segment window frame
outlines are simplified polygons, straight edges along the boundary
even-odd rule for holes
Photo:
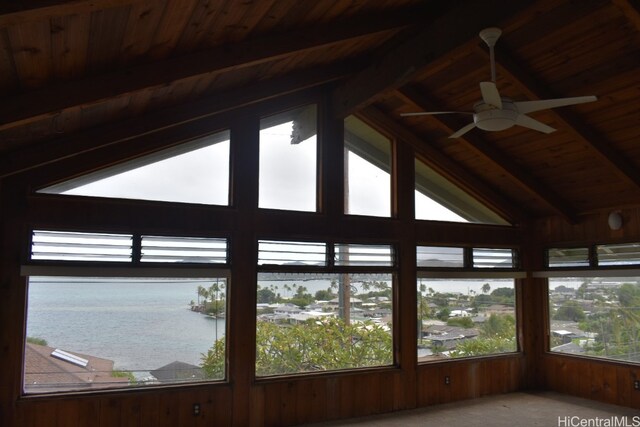
[[[545,354],[555,357],[565,357],[586,360],[584,361],[612,363],[625,365],[638,368],[640,365],[640,360],[637,362],[606,357],[590,355],[578,354],[556,351],[552,351],[551,341],[552,337],[551,322],[550,298],[551,286],[550,279],[558,278],[559,279],[598,278],[627,278],[631,276],[638,276],[640,279],[640,267],[634,268],[621,268],[579,269],[557,269],[557,271],[537,271],[533,273],[533,277],[546,279],[547,288],[545,298],[546,304],[545,329],[548,339],[545,340],[544,347]]]
[[[53,227],[42,227],[30,226],[20,269],[20,276],[24,278],[25,289],[27,289],[30,277],[40,276],[53,277],[119,278],[123,279],[160,278],[200,279],[205,278],[223,278],[226,282],[226,312],[229,313],[230,305],[229,293],[232,286],[232,274],[230,258],[230,238],[219,234],[215,236],[195,235],[186,236],[180,235],[169,236],[168,233],[128,232],[132,237],[131,260],[127,262],[113,261],[44,260],[31,258],[30,254],[33,243],[34,231]],[[157,237],[175,237],[224,239],[226,243],[226,260],[224,264],[219,263],[169,262],[141,262],[142,253],[140,244],[144,235]],[[230,383],[229,372],[229,345],[226,341],[224,359],[225,368],[224,377],[220,379],[204,379],[199,381],[135,385],[84,390],[78,389],[36,393],[26,393],[24,385],[27,332],[28,303],[26,301],[23,320],[25,326],[22,340],[21,365],[21,396],[27,398],[37,398],[55,395],[76,395],[88,393],[121,393],[125,391],[144,391],[150,388],[155,389],[196,386],[206,384],[226,384]],[[55,231],[75,233],[123,234],[119,231],[106,231],[102,227],[99,231],[74,228],[54,227]],[[225,322],[225,337],[229,336],[231,322]],[[155,236],[155,234],[163,234],[163,236]]]
[[[389,274],[391,278],[392,310],[392,363],[388,365],[338,369],[322,371],[303,372],[258,376],[256,371],[255,360],[253,374],[255,383],[264,383],[308,377],[326,376],[393,369],[398,369],[400,361],[398,355],[400,331],[399,326],[399,316],[398,303],[399,287],[398,283],[399,267],[397,255],[397,242],[386,241],[382,242],[363,241],[358,239],[342,239],[338,240],[326,239],[304,239],[294,239],[297,242],[326,243],[327,262],[324,266],[310,265],[285,265],[267,264],[257,265],[256,272],[256,289],[259,284],[259,274],[264,273],[296,273],[355,274]],[[349,245],[386,246],[390,247],[393,261],[391,266],[358,266],[336,265],[335,258],[335,245]],[[270,241],[294,241],[289,236],[283,239],[270,237],[258,240],[258,242],[265,240]],[[257,320],[253,327],[257,327]],[[256,249],[260,245],[256,244]]]
[[[515,330],[516,350],[512,352],[499,353],[446,359],[442,360],[418,361],[418,366],[442,363],[452,363],[467,360],[509,357],[522,354],[524,345],[521,341],[520,329],[523,324],[521,294],[518,283],[527,277],[527,273],[520,267],[520,249],[515,246],[502,246],[486,245],[476,246],[444,244],[425,244],[416,242],[416,255],[419,247],[428,247],[459,248],[463,250],[463,266],[457,267],[434,267],[416,266],[416,283],[415,294],[417,303],[419,298],[418,291],[418,283],[420,279],[479,279],[512,279],[514,292],[514,308]],[[473,249],[511,249],[513,267],[478,267],[474,265]]]

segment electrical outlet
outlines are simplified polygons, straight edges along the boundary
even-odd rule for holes
[[[633,384],[634,390],[640,391],[640,380],[635,380]]]
[[[201,408],[199,403],[194,403],[193,406],[193,415],[195,416],[199,416]]]
[[[450,382],[450,378],[449,376],[445,376],[444,379],[445,386],[446,385],[450,385],[451,381]]]

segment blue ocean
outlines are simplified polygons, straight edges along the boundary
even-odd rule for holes
[[[137,280],[104,278],[98,279],[86,278],[32,277],[29,284],[28,301],[27,336],[45,339],[50,346],[74,353],[80,353],[113,360],[116,369],[133,371],[136,377],[143,377],[150,371],[177,360],[199,366],[202,353],[206,353],[216,339],[225,336],[225,318],[214,319],[190,310],[190,301],[198,301],[197,286],[209,287],[216,279],[141,279]]]

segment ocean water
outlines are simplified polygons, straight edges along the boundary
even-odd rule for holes
[[[226,322],[224,318],[216,319],[191,311],[189,303],[197,300],[197,286],[210,287],[217,279],[128,279],[61,277],[31,277],[29,285],[27,323],[27,336],[45,339],[50,346],[74,353],[80,353],[113,360],[115,369],[134,371],[137,377],[145,377],[149,371],[175,361],[199,365],[202,357],[217,339],[225,336]],[[330,280],[305,277],[287,277],[281,275],[279,280],[265,280],[276,278],[265,274],[260,282],[263,287],[272,287],[285,298],[294,296],[293,284],[306,287],[310,293],[329,288]],[[451,291],[465,293],[473,290],[479,293],[484,280],[446,281],[422,279],[425,285],[439,291]],[[492,289],[502,286],[514,286],[512,281],[492,280]],[[363,291],[361,281],[352,280],[355,296]],[[369,280],[389,280],[389,275],[370,275]]]
[[[66,351],[85,354],[113,360],[115,369],[130,370],[139,378],[148,372],[177,360],[199,366],[202,353],[206,353],[216,339],[225,336],[225,319],[214,319],[190,310],[190,300],[197,301],[197,287],[201,285],[208,288],[216,279],[192,279],[186,280],[87,278],[31,277],[29,285],[27,323],[27,336],[45,339],[49,345]]]

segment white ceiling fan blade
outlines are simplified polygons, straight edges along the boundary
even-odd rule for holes
[[[474,122],[471,122],[471,123],[463,127],[447,138],[457,138],[463,135],[472,129],[476,126]]]
[[[527,101],[515,102],[514,104],[518,110],[518,112],[524,114],[537,111],[559,107],[591,102],[598,100],[596,96],[582,96],[580,97],[573,97],[553,99],[532,101]]]
[[[516,118],[516,124],[520,126],[524,127],[548,134],[553,132],[557,130],[541,122],[523,114],[519,114]]]
[[[471,115],[474,113],[469,112],[447,111],[437,111],[433,112],[417,112],[403,113],[399,115],[403,117],[416,116],[430,115],[451,114],[467,114]]]
[[[498,109],[502,109],[502,101],[500,95],[494,82],[480,82],[480,88],[481,92],[484,103],[494,106]]]

